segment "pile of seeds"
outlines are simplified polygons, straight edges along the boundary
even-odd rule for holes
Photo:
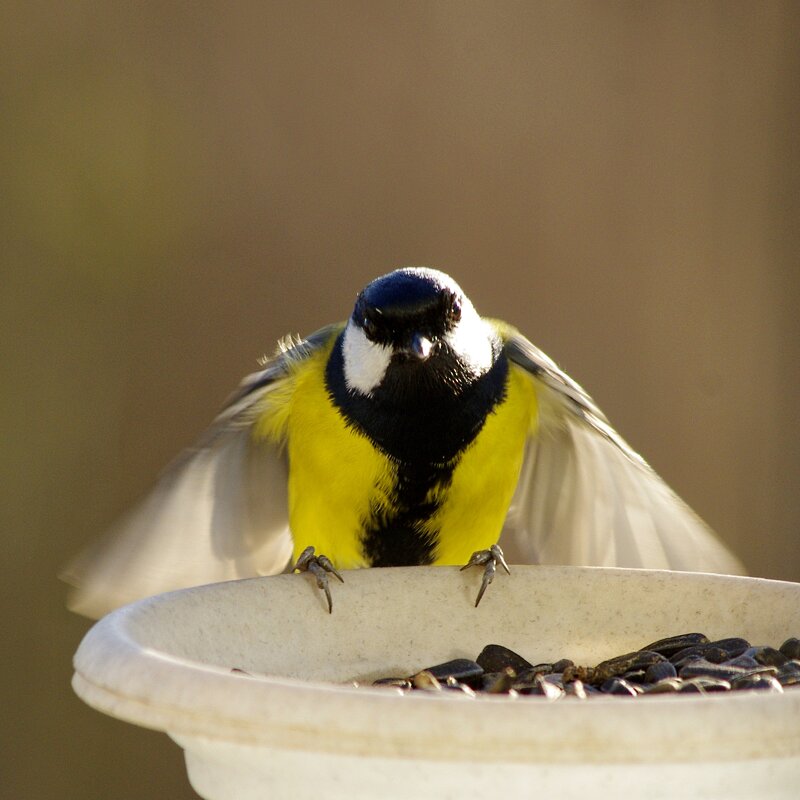
[[[595,695],[637,696],[651,694],[692,692],[701,693],[751,689],[782,693],[785,687],[800,684],[800,639],[788,638],[778,649],[768,646],[753,646],[743,638],[729,638],[713,641],[701,633],[688,633],[656,641],[638,650],[603,661],[594,666],[579,666],[566,657],[555,662],[535,664],[502,645],[488,644],[474,660],[460,658],[426,668],[408,677],[386,677],[375,681],[374,685],[397,687],[401,690],[456,691],[474,695],[478,692],[511,695],[537,695],[555,699],[565,696],[585,698]]]

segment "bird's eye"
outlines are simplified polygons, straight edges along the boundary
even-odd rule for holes
[[[362,320],[362,327],[366,334],[368,338],[372,339],[376,335],[378,330],[377,325],[370,317],[364,316]]]
[[[451,319],[457,323],[461,318],[462,310],[461,302],[455,298],[452,303],[451,310]]]

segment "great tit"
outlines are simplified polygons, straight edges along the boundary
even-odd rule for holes
[[[428,268],[402,268],[378,278],[360,291],[348,322],[325,327],[302,340],[285,340],[261,370],[247,377],[207,431],[163,473],[153,491],[100,542],[77,558],[62,575],[74,587],[71,608],[92,617],[139,598],[167,590],[223,580],[282,572],[292,562],[325,580],[327,572],[361,567],[485,564],[483,591],[496,562],[503,563],[500,538],[516,560],[530,563],[638,567],[733,573],[742,573],[741,564],[612,427],[586,391],[509,324],[480,317],[457,283],[444,273]]]

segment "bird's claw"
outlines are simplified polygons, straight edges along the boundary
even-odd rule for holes
[[[324,592],[327,600],[329,613],[332,613],[332,598],[329,586],[329,574],[333,574],[343,583],[343,579],[328,557],[321,554],[316,556],[314,546],[309,546],[303,550],[292,568],[292,572],[310,572],[314,577],[318,588]]]
[[[503,552],[499,545],[494,544],[487,550],[482,550],[474,552],[466,565],[461,568],[462,571],[472,566],[483,566],[484,570],[481,585],[475,603],[475,607],[478,606],[487,588],[493,581],[498,563],[502,566],[506,573],[510,575],[510,570],[505,560]]]

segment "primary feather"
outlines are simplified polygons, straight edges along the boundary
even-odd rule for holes
[[[512,361],[528,372],[536,385],[540,411],[536,435],[530,438],[516,492],[504,525],[504,542],[514,559],[531,563],[654,568],[739,574],[744,571],[741,564],[724,546],[705,523],[666,485],[650,466],[621,438],[585,391],[521,335],[506,328],[506,351]]]
[[[67,604],[75,612],[98,618],[114,608],[145,596],[188,586],[282,572],[292,555],[292,540],[289,530],[286,487],[288,468],[285,454],[272,443],[251,434],[265,395],[280,388],[293,363],[306,357],[328,339],[335,328],[329,327],[299,341],[281,343],[278,354],[260,371],[247,376],[208,430],[164,471],[153,490],[100,540],[67,565],[60,577],[74,587]]]

